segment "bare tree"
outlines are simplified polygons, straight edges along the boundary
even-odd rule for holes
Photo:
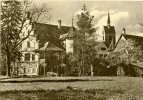
[[[28,38],[33,30],[34,30],[34,27],[31,25],[33,25],[32,20],[32,18],[34,22],[39,22],[44,20],[41,19],[43,19],[42,17],[46,15],[47,12],[49,15],[49,11],[50,9],[44,3],[44,6],[38,7],[34,5],[32,5],[32,1],[25,0],[21,2],[22,1],[14,0],[3,0],[1,3],[2,15],[1,13],[2,24],[1,22],[2,28],[2,52],[6,57],[6,62],[7,66],[6,69],[7,76],[10,76],[11,63],[20,60],[21,53],[20,50],[22,42]],[[28,30],[26,35],[22,36],[24,28]],[[51,17],[52,16],[48,15],[50,17],[46,17],[44,21],[46,22],[46,21],[51,19]],[[31,22],[27,22],[27,17],[30,21]],[[33,15],[31,16],[30,17],[30,12]],[[26,26],[31,26],[30,28]],[[33,7],[35,8],[30,8]]]

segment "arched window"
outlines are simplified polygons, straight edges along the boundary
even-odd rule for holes
[[[112,40],[112,36],[109,36],[109,42],[110,44]]]

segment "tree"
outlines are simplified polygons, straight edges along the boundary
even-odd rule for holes
[[[77,15],[78,20],[77,23],[79,29],[77,33],[75,42],[76,48],[76,50],[78,61],[80,64],[78,64],[79,66],[79,74],[80,76],[82,72],[82,75],[84,75],[89,72],[86,71],[90,70],[90,66],[92,66],[92,62],[94,61],[92,61],[95,56],[95,50],[94,48],[96,40],[95,37],[96,28],[93,28],[92,22],[94,17],[95,16],[92,16],[90,15],[88,10],[87,10],[85,5],[83,5],[82,12],[81,14]]]
[[[3,1],[2,4],[2,17],[1,15],[2,23],[2,50],[3,54],[7,55],[6,56],[7,66],[7,75],[10,76],[10,66],[11,62],[15,62],[14,61],[19,58],[20,54],[19,50],[19,46],[15,46],[20,37],[19,36],[20,27],[19,27],[21,23],[22,19],[22,15],[21,11],[22,11],[21,7],[21,3],[15,0],[11,0],[13,1]]]
[[[143,60],[143,56],[142,58],[143,54],[143,48],[142,48],[143,46],[141,41],[140,43],[137,39],[137,41],[132,39],[127,39],[126,41],[120,40],[120,43],[118,44],[118,48],[116,48],[116,50],[112,52],[108,55],[108,58],[107,58],[110,63],[111,66],[116,65],[123,63],[127,65],[128,65],[129,74],[130,76],[130,69],[131,69],[129,65],[131,63],[135,63],[142,62]]]
[[[2,24],[1,22],[2,29],[1,33],[2,39],[2,52],[4,56],[5,54],[6,62],[6,69],[7,76],[10,76],[12,74],[10,73],[11,65],[12,63],[20,60],[21,56],[21,52],[20,51],[22,42],[28,38],[30,34],[34,29],[30,23],[33,23],[31,22],[27,22],[26,18],[29,18],[31,21],[32,19],[31,15],[30,17],[30,12],[33,12],[32,15],[39,15],[32,18],[35,19],[34,21],[39,21],[39,20],[44,13],[45,12],[47,12],[46,7],[44,6],[40,8],[40,7],[36,9],[36,5],[35,7],[36,11],[30,10],[30,8],[31,2],[29,2],[26,0],[22,1],[14,0],[3,0],[1,3],[1,8],[2,12],[1,16]],[[28,29],[26,36],[22,36],[23,31],[24,27],[26,29]],[[32,27],[30,28],[26,27],[29,25]],[[39,10],[39,11],[36,10],[40,9]]]

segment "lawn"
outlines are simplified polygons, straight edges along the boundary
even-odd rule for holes
[[[38,79],[34,78],[34,80],[41,80],[41,79],[45,80],[49,80],[51,81],[43,82],[45,81],[41,82],[31,82],[27,81],[27,82],[12,83],[8,80],[15,80],[19,81],[24,79],[7,79],[7,81],[9,81],[10,82],[0,83],[1,99],[2,100],[82,100],[130,100],[142,100],[143,98],[143,78],[139,77],[61,77],[59,78],[55,77],[53,78],[42,78]],[[66,80],[65,82],[63,81],[62,82],[59,80]],[[30,79],[25,79],[26,80],[32,80]],[[67,88],[67,87],[71,87],[72,88]],[[2,81],[6,81],[6,80],[5,78],[5,80]],[[70,81],[73,80],[75,81]]]

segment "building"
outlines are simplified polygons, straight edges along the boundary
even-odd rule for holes
[[[53,58],[55,54],[60,58],[59,56],[64,55],[60,52],[59,54],[59,51],[64,51],[67,49],[64,46],[63,41],[62,41],[59,39],[60,35],[71,32],[72,31],[72,27],[68,26],[62,26],[62,21],[60,20],[57,22],[59,23],[58,25],[46,24],[34,22],[31,22],[30,13],[27,13],[27,16],[26,21],[24,26],[25,26],[22,31],[21,38],[26,37],[28,35],[29,35],[28,38],[23,41],[21,47],[21,51],[22,55],[21,60],[18,64],[18,74],[21,75],[38,75],[42,73],[42,71],[40,71],[42,63],[46,63],[45,57],[45,59],[41,58],[43,54],[46,51],[38,52],[34,52],[37,50],[41,50],[41,47],[42,49],[47,42],[48,44],[45,50],[50,49],[50,53],[52,51],[53,53],[52,54]],[[47,52],[46,55],[48,55]],[[45,65],[48,66],[50,65]],[[51,64],[50,66],[52,66]],[[44,73],[46,73],[45,71]]]
[[[95,57],[103,59],[104,58],[108,55],[108,49],[104,41],[100,42],[95,48],[97,53],[97,56]]]
[[[48,52],[52,52],[53,57],[57,56],[58,57],[51,61],[49,61],[51,60],[47,61],[47,63],[46,67],[50,69],[44,69],[46,70],[45,74],[48,71],[56,72],[58,73],[57,67],[62,63],[65,63],[66,62],[64,57],[67,50],[68,51],[72,51],[68,49],[71,48],[67,46],[73,46],[68,44],[67,43],[68,40],[64,38],[60,38],[60,36],[65,36],[66,38],[68,37],[70,43],[72,43],[73,42],[71,38],[72,38],[72,32],[73,27],[69,26],[62,26],[62,21],[60,20],[58,20],[58,25],[45,24],[39,23],[35,23],[35,33],[37,36],[37,40],[39,40],[39,49],[44,47],[43,46],[48,42],[51,44],[49,44],[47,49],[51,47],[50,45],[53,45],[52,48],[58,49],[58,50],[54,51],[56,50],[51,50],[46,53],[47,56],[48,54]],[[43,69],[41,65],[40,67],[40,71],[41,70],[40,72],[41,74]],[[43,61],[45,60],[42,60],[42,58],[39,59]],[[39,54],[42,55],[42,52]],[[59,49],[62,49],[62,51],[60,50]],[[53,63],[51,62],[56,61]],[[60,59],[57,58],[59,57]],[[48,59],[47,57],[46,59]],[[53,59],[52,57],[51,59]]]
[[[74,46],[76,32],[77,32],[74,26],[73,25],[73,18],[72,20],[72,27],[70,27],[69,31],[67,33],[60,35],[60,40],[64,41],[63,42],[66,53],[73,53],[76,51],[74,50],[75,48],[74,49],[75,44]]]
[[[131,43],[133,42],[135,46],[141,46],[141,50],[143,50],[143,37],[134,35],[126,34],[125,30],[123,27],[123,32],[120,36],[117,42],[113,51],[109,53],[108,57],[109,61],[111,59],[113,62],[115,59],[116,63],[113,65],[116,66],[117,70],[116,71],[118,72],[116,72],[118,76],[142,76],[143,74],[143,62],[140,61],[136,59],[134,59],[134,55],[133,57],[129,55],[131,54],[129,53],[132,52],[132,56],[133,54],[134,53],[132,48],[130,44]],[[128,62],[128,57],[130,57],[129,59],[129,60]]]
[[[110,19],[110,15],[108,11],[108,13],[107,26],[103,26],[103,41],[105,41],[105,43],[107,46],[108,48],[111,44],[113,40],[113,45],[115,45],[116,41],[116,36],[115,27],[113,26],[111,26],[110,22],[111,23]]]
[[[113,26],[111,26],[110,15],[108,11],[107,25],[108,26],[103,26],[103,31],[102,36],[103,38],[101,43],[100,41],[97,45],[96,47],[95,45],[95,48],[97,52],[97,58],[105,58],[108,54],[108,52],[112,51],[112,49],[113,51],[116,43],[116,36],[115,27]]]
[[[26,19],[26,23],[25,21],[24,26],[25,26],[22,31],[21,38],[24,38],[28,36],[28,38],[26,38],[22,43],[21,48],[20,52],[21,50],[22,55],[21,59],[18,64],[18,75],[38,75],[39,65],[39,54],[34,52],[34,50],[39,48],[39,41],[37,41],[36,36],[34,33],[33,29],[32,28],[32,24],[28,16]]]
[[[59,72],[58,68],[61,63],[64,62],[64,57],[65,59],[64,54],[64,50],[60,48],[56,47],[56,46],[49,42],[46,42],[44,46],[40,48],[35,50],[35,52],[39,53],[40,57],[39,55],[39,75],[46,75],[47,72],[53,72],[57,73]]]
[[[66,51],[66,53],[73,53],[74,51],[74,35],[76,31],[77,30],[73,27],[71,27],[69,31],[67,31],[69,32],[60,36],[60,40],[62,40],[64,45],[64,47]]]

